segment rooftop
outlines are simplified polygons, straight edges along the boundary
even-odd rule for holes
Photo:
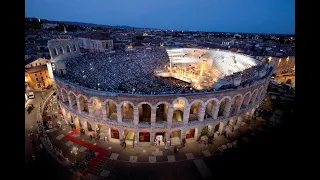
[[[33,67],[29,68],[26,68],[25,71],[29,73],[33,73],[46,70],[47,68],[47,66],[46,65],[42,65],[40,66]]]

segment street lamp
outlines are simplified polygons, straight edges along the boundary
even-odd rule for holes
[[[71,151],[71,153],[75,155],[75,162],[76,164],[76,159],[78,148],[77,147],[73,147]]]

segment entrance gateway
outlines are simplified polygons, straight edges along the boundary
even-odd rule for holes
[[[160,145],[165,145],[165,132],[158,132],[155,134],[155,138],[154,141],[159,141],[160,139]]]

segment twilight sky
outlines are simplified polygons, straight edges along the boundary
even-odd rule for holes
[[[25,17],[31,17],[42,18],[50,20],[83,22],[110,25],[124,25],[136,27],[157,28],[165,29],[184,30],[218,31],[223,32],[245,32],[270,33],[291,34],[295,33],[295,0],[25,0]]]

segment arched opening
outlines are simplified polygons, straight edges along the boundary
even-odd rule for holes
[[[215,100],[211,100],[213,101],[208,102],[206,106],[205,115],[205,119],[212,118],[212,119],[216,119],[216,112],[218,109],[218,104]]]
[[[160,104],[157,106],[156,113],[156,122],[160,122],[167,121],[168,105],[166,104]]]
[[[202,140],[206,140],[210,137],[212,128],[210,127],[212,126],[208,125],[206,126],[202,129],[201,133],[200,137],[201,135],[200,139]]]
[[[245,94],[241,107],[241,109],[243,109],[247,108],[247,107],[249,103],[250,97],[250,93],[246,93],[248,94]]]
[[[67,47],[67,52],[70,53],[71,51],[71,49],[69,45]]]
[[[256,103],[259,99],[260,101],[260,99],[262,96],[263,88],[260,88],[260,89],[255,101]]]
[[[234,129],[233,128],[235,124],[234,120],[233,119],[229,119],[231,120],[228,120],[226,130],[228,130],[232,132],[233,132]]]
[[[151,107],[147,104],[141,104],[138,106],[139,114],[139,122],[151,122]]]
[[[79,99],[80,109],[82,112],[89,113],[88,106],[88,101],[82,96],[80,96]]]
[[[242,121],[243,119],[240,115],[235,123],[235,128],[243,126],[242,125]]]
[[[61,91],[62,96],[62,100],[65,104],[69,106],[68,96],[66,91],[67,90],[63,89]]]
[[[97,117],[102,117],[102,105],[100,100],[98,99],[92,99],[92,114]]]
[[[252,95],[250,99],[250,100],[249,104],[252,105],[255,101],[255,99],[257,96],[258,91],[256,90],[255,90]]]
[[[244,117],[244,121],[243,119],[244,122],[249,124],[250,122],[250,113],[248,112],[247,111]]]
[[[69,124],[73,124],[72,120],[71,119],[71,113],[69,112],[67,113],[66,114],[66,119],[67,119]]]
[[[122,106],[122,113],[123,121],[130,120],[128,121],[132,121],[134,118],[134,110],[132,105],[128,103],[123,103]]]
[[[145,131],[146,132],[139,132],[139,142],[150,142],[150,133]]]
[[[173,112],[172,121],[172,122],[183,121],[183,112],[180,110],[176,110]]]
[[[87,121],[86,120],[87,131],[92,132],[90,131],[94,131],[94,130],[91,124]]]
[[[135,135],[133,131],[126,129],[125,129],[123,133],[123,136],[125,141],[128,145],[132,145],[135,139]]]
[[[189,121],[195,121],[199,120],[200,116],[199,118],[199,115],[201,104],[200,102],[194,102],[191,106],[190,108]]]
[[[198,130],[197,128],[190,128],[186,133],[186,143],[193,142],[195,142],[196,141],[198,137],[197,138]]]
[[[231,101],[227,98],[224,98],[220,103],[218,114],[218,117],[224,116],[226,113],[226,111],[225,111],[227,107],[227,106],[230,102]]]
[[[77,51],[77,49],[76,45],[73,45],[73,51]]]
[[[170,137],[171,141],[171,145],[180,145],[181,143],[180,138],[181,140],[181,131],[180,129],[178,130],[172,131]]]
[[[119,131],[116,129],[110,128],[110,136],[112,139],[116,139],[119,140]]]
[[[117,120],[117,111],[116,104],[111,101],[108,101],[106,104],[106,112],[107,118],[109,118],[111,120]]]
[[[218,122],[220,123],[217,123],[214,129],[214,133],[218,133],[218,135],[222,134],[224,132],[222,132],[224,124],[222,122]]]
[[[233,101],[231,106],[231,110],[229,111],[231,111],[231,115],[236,115],[236,114],[241,102],[241,97],[242,96],[238,95],[237,96],[233,98]]]
[[[78,109],[77,105],[76,96],[72,93],[70,93],[69,96],[71,105],[73,110],[77,111]]]
[[[165,145],[166,140],[165,131],[161,131],[156,133],[155,132],[155,137],[154,141],[160,141],[160,145]]]
[[[57,48],[54,48],[54,55],[57,56],[58,56],[59,53],[58,52]]]
[[[81,128],[82,126],[80,121],[78,117],[76,117],[78,116],[74,117],[74,123],[76,128]]]
[[[63,47],[60,47],[60,51],[62,55],[64,52],[64,51]]]

